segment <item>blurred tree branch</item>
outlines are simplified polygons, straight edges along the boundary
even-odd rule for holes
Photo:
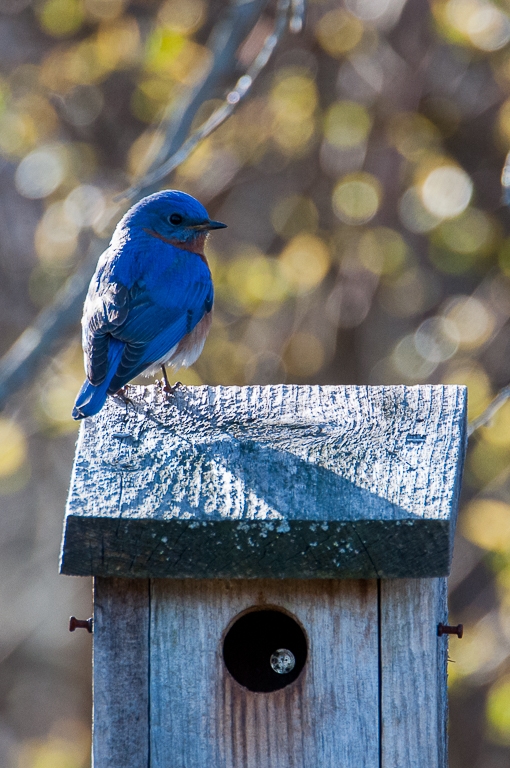
[[[207,46],[212,54],[212,65],[207,75],[190,93],[185,95],[177,106],[172,105],[168,107],[161,126],[164,136],[164,140],[161,147],[152,160],[147,173],[147,177],[164,163],[170,157],[176,153],[186,139],[195,116],[203,103],[214,96],[215,90],[227,76],[231,76],[236,67],[236,52],[256,24],[268,0],[235,0],[214,27],[207,42]],[[140,189],[148,185],[140,183],[135,186]]]
[[[133,202],[157,190],[156,184],[182,163],[205,137],[209,135],[227,119],[246,95],[255,79],[266,65],[287,27],[290,8],[290,24],[292,31],[300,31],[303,23],[304,0],[279,0],[275,25],[247,73],[240,78],[233,90],[228,93],[225,103],[186,141],[192,122],[200,107],[236,68],[236,51],[256,24],[268,0],[235,0],[212,30],[207,44],[212,53],[212,66],[206,77],[190,94],[185,96],[177,108],[173,107],[162,123],[165,139],[144,178],[121,196]],[[42,311],[31,326],[25,330],[0,361],[0,409],[4,408],[9,397],[32,378],[49,357],[62,347],[71,331],[78,323],[89,282],[99,257],[108,244],[108,238],[94,238],[81,265],[60,290],[51,305]],[[112,213],[110,221],[116,220],[121,209],[119,204]]]
[[[259,53],[245,74],[239,78],[234,88],[228,93],[224,102],[169,158],[159,163],[156,159],[145,176],[119,196],[119,200],[124,199],[133,200],[139,195],[141,191],[159,182],[185,161],[198,145],[224,123],[234,112],[249,92],[255,80],[267,64],[273,52],[283,35],[287,26],[290,0],[280,0],[274,30],[267,36]],[[299,24],[300,16],[293,15],[290,20],[290,24],[295,26],[298,32],[301,28]],[[192,98],[189,108],[195,113],[198,107]],[[167,150],[172,151],[175,141],[166,142]],[[199,90],[205,99],[204,87],[202,85]],[[177,133],[181,136],[181,129],[179,125]]]
[[[510,397],[510,384],[502,388],[500,391],[483,412],[469,423],[467,432],[469,437],[479,428],[488,424],[497,412]]]

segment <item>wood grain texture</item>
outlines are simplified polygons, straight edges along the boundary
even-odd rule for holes
[[[262,387],[185,387],[168,399],[159,388],[129,388],[134,404],[125,408],[111,399],[100,413],[82,423],[68,504],[60,570],[68,574],[135,577],[250,578],[262,577],[293,578],[438,576],[448,574],[465,444],[466,388],[451,386],[338,387],[282,386]]]
[[[376,581],[283,581],[154,580],[151,593],[151,647],[150,674],[151,768],[305,768],[316,766],[323,768],[379,768],[378,630]],[[253,606],[278,607],[294,616],[303,627],[308,638],[308,658],[300,677],[286,688],[270,693],[252,693],[235,682],[226,669],[222,656],[222,637],[235,615]]]
[[[447,636],[437,637],[437,626],[440,622],[447,623],[446,579],[431,579],[382,580],[380,584],[381,636],[380,644],[381,650],[382,768],[447,768]]]
[[[147,580],[135,580],[104,578],[95,578],[94,583],[93,681],[93,768],[149,768],[149,584]]]

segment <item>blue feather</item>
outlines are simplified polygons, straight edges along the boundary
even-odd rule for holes
[[[101,257],[89,288],[82,321],[82,337],[87,378],[78,395],[72,417],[79,419],[98,413],[109,395],[114,394],[133,378],[163,361],[212,309],[214,294],[210,270],[201,250],[208,231],[225,226],[209,219],[206,210],[198,201],[182,192],[166,191],[148,197],[132,207],[118,224],[109,247]]]

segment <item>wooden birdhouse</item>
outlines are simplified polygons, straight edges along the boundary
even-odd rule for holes
[[[321,387],[317,386],[213,387],[180,388],[171,396],[156,388],[130,388],[131,405],[109,400],[104,409],[81,427],[67,510],[61,564],[62,574],[94,576],[94,693],[93,742],[94,768],[446,768],[446,636],[438,636],[438,625],[447,623],[446,580],[450,565],[466,434],[466,391],[460,386]]]

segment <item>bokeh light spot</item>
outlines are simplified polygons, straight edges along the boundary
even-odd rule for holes
[[[80,379],[67,373],[63,372],[56,376],[51,378],[47,383],[40,395],[40,404],[45,421],[59,429],[59,431],[74,431],[77,427],[76,422],[72,419],[71,414],[76,396],[82,383]]]
[[[0,152],[8,157],[18,157],[23,155],[35,145],[37,140],[37,130],[33,118],[29,115],[22,113],[17,113],[10,110],[5,110],[0,116]]]
[[[44,262],[58,262],[65,261],[73,255],[76,250],[79,227],[67,216],[64,203],[60,201],[52,204],[46,211],[39,223],[35,235],[35,246],[38,257]]]
[[[461,524],[463,535],[478,546],[491,551],[510,552],[510,505],[496,499],[477,499],[469,503],[461,519]]]
[[[145,66],[148,72],[153,72],[172,77],[176,81],[187,86],[195,84],[203,75],[209,66],[211,57],[210,51],[205,47],[198,44],[171,28],[165,27],[157,27],[149,38],[146,47],[146,55]]]
[[[498,118],[498,130],[507,150],[510,143],[510,99],[507,99],[500,108]]]
[[[65,95],[62,106],[65,118],[69,123],[77,127],[87,126],[94,122],[101,112],[104,103],[101,91],[95,85],[78,85]]]
[[[78,227],[87,227],[92,226],[99,220],[103,213],[104,209],[104,201],[102,193],[100,189],[92,185],[86,184],[82,184],[71,191],[64,202],[64,212],[67,218]]]
[[[16,171],[15,182],[18,192],[25,197],[33,199],[43,198],[54,192],[62,183],[65,173],[65,157],[60,146],[47,146],[33,151],[23,158]]]
[[[326,113],[324,124],[324,134],[326,139],[331,145],[343,149],[352,148],[366,141],[370,132],[372,121],[367,109],[362,105],[352,101],[341,101],[332,105]]]
[[[329,270],[330,264],[330,255],[327,247],[323,240],[316,236],[309,234],[299,234],[292,239],[281,254],[279,258],[281,272],[295,293],[304,293],[316,287],[323,279]]]
[[[398,213],[403,225],[411,232],[418,234],[423,234],[428,232],[435,228],[440,223],[441,218],[434,215],[426,209],[421,200],[420,191],[418,187],[412,186],[403,195],[398,204]]]
[[[489,424],[482,428],[480,434],[486,444],[499,447],[510,447],[510,403],[508,400],[493,416]]]
[[[84,20],[84,12],[82,4],[79,0],[46,0],[39,12],[40,23],[45,32],[57,37],[62,36],[66,36],[75,32],[80,28]]]
[[[92,77],[84,77],[85,82],[91,82],[95,79],[100,79],[106,72],[128,68],[137,62],[140,56],[141,43],[139,26],[135,18],[131,16],[124,16],[112,22],[101,24],[98,30],[96,39],[90,54],[94,63],[91,67],[96,70]]]
[[[443,312],[449,323],[445,328],[447,333],[464,349],[473,349],[478,347],[489,339],[494,328],[495,320],[491,312],[482,301],[474,297],[464,296],[458,296],[449,300]]]
[[[346,53],[356,47],[363,35],[363,24],[354,16],[343,9],[339,8],[330,11],[323,15],[317,25],[315,32],[317,39],[324,50],[330,55],[337,58],[341,58]]]
[[[489,377],[483,367],[475,361],[456,361],[451,363],[445,372],[442,378],[443,383],[468,386],[468,421],[478,417],[489,404],[491,397],[491,383]],[[510,435],[510,422],[508,428]]]
[[[408,161],[415,162],[422,158],[424,154],[440,143],[441,135],[436,126],[424,116],[414,112],[402,112],[391,117],[388,124],[388,137],[390,142]]]
[[[264,306],[262,314],[271,315],[278,307],[280,302],[286,298],[289,292],[289,285],[282,275],[278,259],[267,257],[254,247],[242,245],[239,249],[238,256],[229,263],[225,271],[225,283],[221,279],[218,268],[214,269],[218,292],[234,312],[254,312]]]
[[[445,318],[437,316],[426,319],[420,325],[414,335],[414,340],[415,348],[422,357],[432,363],[438,364],[451,358],[456,352],[458,348],[458,342],[453,338],[455,329],[450,327],[451,323]]]
[[[172,30],[181,34],[188,35],[193,33],[199,29],[206,17],[206,6],[203,0],[186,0],[186,3],[181,0],[166,0],[159,9],[158,18],[163,25]]]
[[[284,68],[277,73],[269,97],[269,104],[273,117],[273,139],[285,153],[299,155],[306,151],[315,131],[315,124],[314,115],[318,102],[317,88],[313,79],[308,75],[297,73],[292,69]]]
[[[264,256],[256,256],[245,263],[244,278],[245,276],[245,289],[250,298],[260,301],[278,301],[282,299],[285,294],[285,287],[281,280],[278,280],[278,265],[275,259],[271,259]]]
[[[437,363],[428,360],[419,353],[416,347],[414,334],[408,334],[401,339],[396,346],[391,356],[391,360],[394,367],[398,374],[407,382],[411,383],[424,381],[433,373],[437,366]]]
[[[346,4],[349,10],[359,18],[363,20],[372,21],[377,19],[383,15],[387,10],[391,0],[346,0]]]
[[[507,446],[495,445],[485,439],[485,434],[482,433],[483,439],[478,440],[471,449],[467,457],[467,475],[471,484],[475,487],[483,488],[503,472],[506,473],[510,465],[510,447]]]
[[[79,734],[79,738],[50,733],[46,739],[29,739],[22,744],[19,749],[17,766],[24,768],[83,768],[87,760],[87,752],[90,752],[90,741],[86,734]],[[83,725],[81,730],[86,731]]]
[[[358,250],[359,259],[365,268],[378,275],[386,275],[394,273],[404,266],[408,252],[408,248],[403,238],[398,232],[387,227],[376,227],[363,234],[359,241]]]
[[[498,637],[500,631],[496,617],[491,611],[475,624],[470,624],[465,627],[463,642],[458,644],[455,654],[455,663],[450,665],[448,682],[450,686],[450,673],[454,674],[457,680],[471,676],[473,683],[478,676],[484,678],[487,672],[490,674],[503,658],[499,658],[502,646]],[[454,624],[455,620],[448,622]]]
[[[157,27],[148,39],[146,46],[146,68],[150,71],[156,71],[168,69],[172,63],[183,50],[186,44],[186,39],[183,35],[172,29]]]
[[[93,18],[102,21],[109,21],[117,18],[123,11],[126,0],[84,0],[84,4],[87,14]]]
[[[448,165],[436,168],[429,173],[421,186],[421,198],[424,205],[431,214],[441,219],[453,218],[459,215],[468,207],[473,191],[473,185],[467,173],[457,166]]]
[[[12,475],[18,471],[26,460],[27,452],[27,445],[25,436],[20,426],[13,420],[2,417],[0,417],[0,478],[4,478]]]
[[[487,702],[487,719],[489,723],[492,740],[501,745],[510,746],[510,675],[506,675],[495,682],[491,687],[488,693]]]
[[[451,250],[460,254],[479,254],[483,255],[490,253],[496,241],[496,234],[495,227],[491,219],[485,212],[472,208],[468,208],[458,217],[443,221],[436,230],[436,234],[445,246]]]
[[[474,46],[484,51],[495,51],[505,46],[510,39],[510,22],[504,13],[493,4],[482,0],[448,0],[444,7],[445,19],[455,31],[468,40]]]
[[[377,178],[367,173],[358,173],[345,176],[337,184],[333,192],[333,208],[338,218],[349,224],[364,224],[373,218],[377,212],[381,201],[381,188]]]

